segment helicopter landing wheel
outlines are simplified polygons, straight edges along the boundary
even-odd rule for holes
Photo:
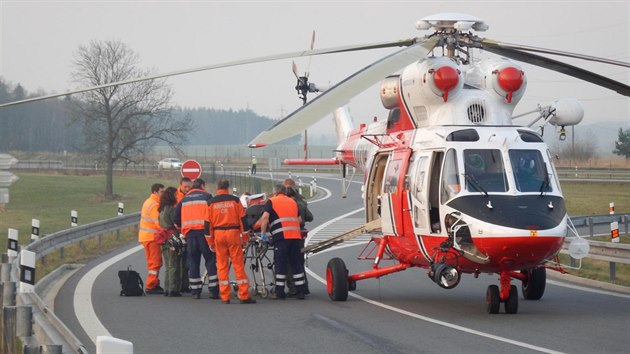
[[[525,299],[530,300],[537,300],[541,299],[544,293],[546,282],[546,268],[535,268],[531,269],[521,270],[521,273],[528,275],[527,280],[522,282],[522,288],[521,286],[522,293]]]
[[[501,302],[499,289],[497,285],[489,285],[487,289],[486,296],[486,301],[487,309],[488,313],[493,314],[497,314],[499,311]]]
[[[332,301],[346,301],[348,296],[349,287],[348,276],[348,271],[342,259],[338,258],[333,258],[328,263],[326,271],[326,282],[328,295]]]
[[[506,314],[516,314],[518,311],[518,291],[516,286],[515,285],[511,285],[508,299],[507,299],[504,304]]]

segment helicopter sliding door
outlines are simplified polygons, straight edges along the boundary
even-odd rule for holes
[[[405,222],[409,220],[405,211],[409,210],[407,192],[409,184],[406,175],[407,168],[412,150],[408,148],[401,148],[393,151],[389,158],[386,169],[381,196],[381,212],[382,220],[381,222],[383,233],[387,235],[402,236],[405,230]]]
[[[425,235],[431,233],[429,218],[429,195],[428,180],[431,157],[431,152],[427,152],[417,151],[411,158],[407,173],[409,180],[409,196],[412,222],[415,235]]]
[[[364,192],[365,198],[366,222],[370,222],[381,218],[381,197],[385,172],[388,159],[392,151],[380,152],[374,157],[374,161],[372,164],[366,184]]]

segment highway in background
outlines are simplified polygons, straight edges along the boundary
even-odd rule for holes
[[[55,301],[55,311],[93,354],[95,349],[89,334],[93,334],[93,328],[83,330],[79,318],[89,312],[84,308],[75,308],[73,299],[78,284],[100,268],[104,269],[95,277],[90,296],[96,317],[110,335],[134,342],[135,353],[231,353],[255,352],[266,353],[353,353],[439,353],[482,352],[505,353],[548,352],[599,353],[625,352],[630,346],[630,296],[586,289],[549,279],[544,297],[539,302],[520,299],[518,315],[486,314],[484,299],[487,285],[498,283],[497,276],[481,275],[478,280],[466,274],[457,288],[447,291],[434,284],[422,269],[412,269],[386,277],[358,282],[357,289],[346,302],[333,302],[329,300],[322,282],[327,261],[333,257],[342,257],[352,273],[370,267],[370,262],[355,260],[363,245],[357,244],[320,253],[309,258],[308,263],[311,294],[303,301],[292,299],[281,301],[261,299],[254,305],[222,304],[217,300],[210,300],[205,291],[201,300],[194,300],[189,297],[175,298],[156,296],[121,298],[117,272],[129,265],[146,275],[143,250],[131,251],[129,256],[106,266],[106,262],[138,246],[133,244],[126,248],[92,261],[72,276],[62,288]],[[309,227],[319,233],[334,233],[338,228],[360,222],[363,216],[359,185],[353,184],[347,199],[338,198],[339,182],[318,177],[318,184],[333,192],[331,197],[310,205],[316,219]]]

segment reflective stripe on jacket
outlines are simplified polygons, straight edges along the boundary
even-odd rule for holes
[[[154,240],[154,233],[160,228],[159,221],[159,213],[158,209],[159,205],[159,198],[156,194],[152,194],[143,204],[141,211],[141,215],[139,227],[138,240],[140,242],[148,242]]]
[[[272,236],[275,237],[287,239],[301,239],[300,224],[298,216],[298,207],[296,202],[292,199],[283,194],[280,194],[269,199],[273,210],[277,216],[277,218],[272,217],[269,221],[269,230]]]
[[[183,234],[186,235],[191,230],[203,230],[205,220],[206,212],[208,205],[208,201],[212,196],[204,190],[198,189],[191,189],[181,201],[181,229]]]

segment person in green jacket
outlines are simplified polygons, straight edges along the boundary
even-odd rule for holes
[[[182,249],[176,246],[177,241],[172,238],[179,238],[178,233],[173,220],[173,214],[174,208],[177,202],[177,189],[173,187],[168,187],[161,196],[159,209],[159,220],[160,226],[165,234],[164,242],[161,247],[162,254],[166,269],[164,287],[165,291],[163,295],[168,296],[177,297],[181,296],[180,290],[181,286],[181,270],[183,265],[182,254]]]

